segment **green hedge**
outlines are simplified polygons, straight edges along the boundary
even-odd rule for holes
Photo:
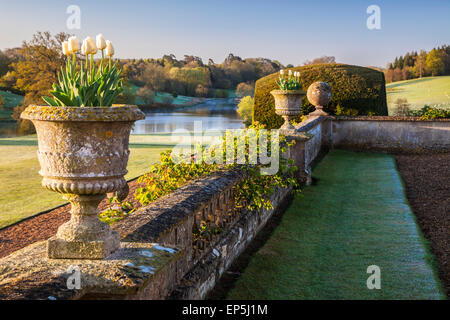
[[[327,107],[326,111],[332,114],[346,114],[371,115],[388,115],[388,111],[386,99],[385,79],[383,73],[370,68],[341,64],[319,64],[286,69],[289,70],[300,71],[303,88],[306,91],[312,82],[323,81],[329,83],[332,89],[333,99]],[[264,124],[269,128],[278,128],[283,124],[283,119],[274,112],[274,99],[270,91],[278,88],[275,81],[280,74],[276,73],[262,78],[257,81],[255,85],[255,91],[253,115],[253,120]],[[303,103],[302,115],[314,111],[314,106],[311,105],[305,96]],[[336,110],[339,104],[339,111]],[[300,121],[300,115],[297,120]]]

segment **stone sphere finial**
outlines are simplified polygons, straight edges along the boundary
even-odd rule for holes
[[[308,114],[313,116],[318,115],[329,115],[323,109],[332,99],[332,91],[330,86],[327,82],[315,82],[310,85],[307,91],[307,97],[310,103],[315,106],[315,111]]]

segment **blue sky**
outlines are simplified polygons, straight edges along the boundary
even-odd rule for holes
[[[325,55],[334,55],[339,62],[361,65],[384,66],[396,56],[412,50],[428,49],[445,44],[450,44],[450,0],[407,1],[403,0],[340,0],[303,1],[283,0],[228,0],[224,1],[212,0],[89,0],[39,0],[0,0],[0,49],[17,46],[24,40],[29,40],[35,31],[68,32],[83,38],[101,33],[115,45],[117,56],[122,58],[159,57],[167,53],[173,53],[180,59],[185,54],[198,55],[206,62],[209,57],[220,63],[231,52],[242,57],[265,57],[278,60],[285,64],[301,65],[306,60]],[[381,30],[367,30],[367,6],[376,4],[381,8]],[[66,12],[68,5],[78,5],[81,10],[81,30],[67,30],[66,21],[69,16]]]

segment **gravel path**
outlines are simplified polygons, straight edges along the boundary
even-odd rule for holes
[[[396,160],[398,168],[405,183],[407,198],[418,220],[418,222],[425,238],[430,242],[431,249],[438,263],[438,268],[439,276],[443,283],[447,293],[447,297],[450,298],[450,154],[440,154],[438,155],[396,155]]]
[[[35,242],[48,239],[55,234],[59,226],[70,219],[70,204],[68,204],[51,211],[23,221],[9,227],[0,230],[0,258],[8,255],[13,252],[31,244]],[[137,204],[133,196],[138,185],[136,180],[128,182],[130,190],[127,200],[131,202],[136,206]],[[103,210],[110,206],[106,199],[99,204],[99,209]]]

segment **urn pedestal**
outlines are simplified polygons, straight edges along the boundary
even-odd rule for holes
[[[305,91],[299,90],[272,90],[270,93],[272,94],[275,100],[275,113],[283,117],[285,121],[280,130],[287,132],[295,132],[295,128],[290,121],[296,116],[301,115],[302,100],[306,93]]]
[[[99,220],[97,207],[106,194],[120,190],[127,184],[124,178],[129,155],[129,137],[132,125],[137,120],[142,119],[146,116],[135,106],[97,107],[71,107],[29,106],[21,115],[21,119],[27,119],[32,121],[36,129],[38,140],[38,157],[41,168],[39,173],[43,176],[42,185],[49,190],[61,193],[71,204],[71,219],[59,227],[56,236],[48,240],[47,247],[48,257],[59,259],[103,259],[116,250],[120,244],[119,234]]]

